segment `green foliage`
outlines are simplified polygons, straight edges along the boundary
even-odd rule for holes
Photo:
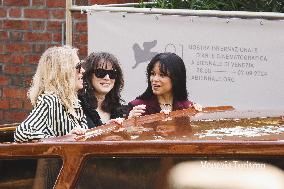
[[[243,11],[266,12],[284,12],[284,0],[154,0],[155,4],[150,7],[169,9],[184,9],[205,10],[212,10],[235,11]],[[146,7],[142,0],[139,7]]]

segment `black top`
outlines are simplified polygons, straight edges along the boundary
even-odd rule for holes
[[[103,124],[99,115],[97,111],[96,112],[96,108],[91,105],[85,95],[79,95],[79,100],[81,101],[81,105],[86,116],[87,124],[89,129],[92,128],[102,125],[104,125]],[[121,117],[121,118],[124,117],[124,109],[125,109],[123,105],[120,105],[117,109],[116,107],[116,111],[112,112],[110,112],[110,118],[113,119]]]

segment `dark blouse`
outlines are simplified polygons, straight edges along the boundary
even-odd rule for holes
[[[141,115],[146,115],[158,113],[162,110],[161,109],[158,100],[156,96],[154,96],[150,99],[145,100],[143,99],[136,99],[130,102],[129,102],[128,106],[128,110],[127,115],[129,115],[129,113],[132,109],[135,106],[143,104],[147,106],[146,107],[145,112]],[[193,102],[187,100],[183,101],[175,101],[174,99],[173,106],[173,111],[178,110],[185,109],[193,106]]]
[[[81,102],[81,105],[83,109],[84,113],[86,116],[87,124],[89,129],[92,128],[102,125],[103,125],[101,118],[96,110],[97,109],[91,106],[93,105],[91,105],[86,97],[82,95],[79,95],[79,98]],[[123,115],[123,107],[121,104],[115,111],[111,112],[110,113],[110,119],[113,119],[121,117],[122,119]]]

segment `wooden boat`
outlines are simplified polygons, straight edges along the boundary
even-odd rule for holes
[[[16,128],[19,124],[20,123],[15,123],[11,124],[8,124],[0,125],[0,143],[3,142],[9,142],[13,141],[13,138],[14,132]]]
[[[229,106],[225,107],[212,107],[204,108],[202,112],[197,112],[192,109],[174,111],[167,115],[161,113],[125,120],[122,125],[112,124],[102,126],[89,130],[85,135],[79,136],[71,135],[26,143],[0,143],[0,188],[50,188],[54,185],[55,189],[78,188],[134,188],[138,189],[151,188],[167,188],[167,175],[170,169],[177,163],[187,161],[234,161],[257,162],[261,164],[272,164],[284,170],[284,122],[283,117],[284,111],[238,111]],[[49,185],[42,186],[48,181]],[[41,176],[41,172],[48,173]]]

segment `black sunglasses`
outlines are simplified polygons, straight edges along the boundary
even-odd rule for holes
[[[81,68],[82,68],[83,61],[81,61],[77,63],[75,67],[76,69],[77,70],[79,71],[77,72],[81,72]]]
[[[117,75],[117,72],[114,70],[107,70],[99,68],[97,69],[96,70],[95,68],[94,73],[97,78],[103,78],[107,75],[109,75],[109,78],[112,79],[116,79]]]

